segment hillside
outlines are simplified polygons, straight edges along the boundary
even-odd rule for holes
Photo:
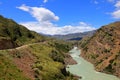
[[[97,31],[95,30],[86,32],[80,33],[76,33],[64,35],[53,35],[52,37],[59,39],[66,40],[80,40],[84,37],[87,36],[91,36]]]
[[[96,70],[101,72],[105,72],[106,73],[115,75],[119,77],[120,77],[120,22],[115,22],[113,23],[112,23],[108,25],[103,26],[98,30],[96,32],[92,37],[86,38],[79,43],[79,45],[80,45],[82,49],[82,53],[81,56],[82,56],[89,61],[94,64]]]
[[[34,32],[29,30],[23,26],[18,24],[12,20],[10,19],[5,18],[1,16],[0,17],[0,80],[75,80],[75,77],[74,79],[73,75],[66,71],[65,66],[65,61],[64,63],[65,56],[70,49],[71,44],[56,40],[52,38],[45,37]]]
[[[18,24],[14,21],[11,19],[4,18],[3,16],[0,16],[0,46],[1,44],[0,49],[4,49],[13,48],[26,44],[40,41],[44,41],[45,39],[45,37],[37,34],[38,33],[32,32],[34,31],[29,31],[28,29],[23,26]]]

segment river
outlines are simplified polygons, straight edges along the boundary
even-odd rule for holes
[[[78,64],[72,65],[68,65],[67,67],[67,71],[69,71],[69,72],[78,76],[81,76],[83,78],[79,80],[120,80],[120,79],[115,76],[103,73],[97,72],[94,70],[94,66],[92,64],[85,60],[81,57],[79,57],[80,53],[80,50],[77,49],[77,47],[73,47],[75,48],[71,50],[70,53],[70,54],[72,57],[77,63]]]

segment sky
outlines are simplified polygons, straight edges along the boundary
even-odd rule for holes
[[[35,31],[39,33],[46,34],[54,35],[55,34],[60,34],[64,35],[65,34],[82,32],[94,30],[99,28],[104,25],[106,25],[113,22],[118,21],[120,20],[120,0],[0,0],[0,15],[5,16],[3,17],[9,18],[14,20],[19,24],[23,25],[29,29]]]

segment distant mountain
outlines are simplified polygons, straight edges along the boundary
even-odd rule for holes
[[[119,22],[115,22],[108,25],[103,26],[99,29],[96,32],[93,36],[85,39],[84,37],[84,39],[80,41],[79,45],[80,45],[82,49],[82,53],[81,55],[86,59],[92,63],[94,64],[96,70],[98,71],[107,73],[115,75],[119,77],[120,79],[120,20]]]
[[[75,33],[64,35],[53,35],[52,37],[59,39],[66,40],[81,40],[83,37],[88,36],[92,36],[96,31],[97,30],[92,30],[94,31],[90,31],[81,33]]]

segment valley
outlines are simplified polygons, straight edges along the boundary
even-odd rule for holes
[[[27,28],[21,25],[20,25],[13,20],[11,19],[5,18],[2,16],[0,16],[0,72],[0,80],[78,80],[81,76],[81,80],[89,80],[87,79],[96,80],[120,80],[120,49],[120,22],[116,22],[103,26],[97,30],[84,33],[79,33],[67,35],[62,35],[63,39],[54,38],[50,36],[46,36],[39,34],[36,32],[28,30]],[[75,46],[79,47],[77,48],[71,49]],[[80,40],[73,40],[79,38],[80,36]],[[57,36],[60,38],[60,35]]]

